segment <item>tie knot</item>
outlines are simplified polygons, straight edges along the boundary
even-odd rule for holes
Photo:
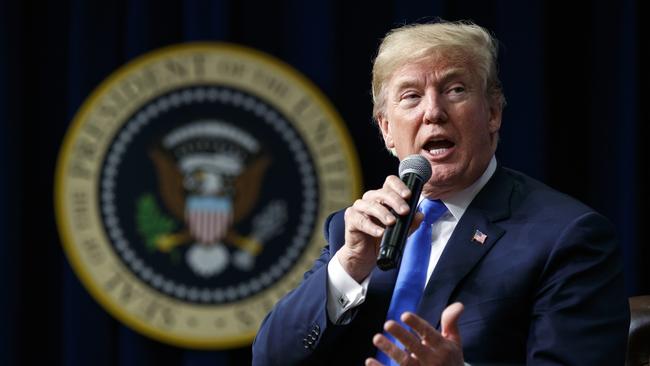
[[[447,211],[447,207],[439,200],[431,200],[426,198],[421,201],[419,208],[421,212],[425,215],[424,222],[430,225],[443,215]]]

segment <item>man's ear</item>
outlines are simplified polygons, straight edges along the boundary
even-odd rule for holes
[[[500,102],[495,99],[489,106],[489,111],[490,115],[488,123],[489,132],[493,134],[498,132],[500,128],[501,124],[502,116],[502,106]]]
[[[391,149],[395,147],[392,135],[391,126],[389,122],[383,115],[379,114],[376,119],[379,127],[381,131],[387,149]]]

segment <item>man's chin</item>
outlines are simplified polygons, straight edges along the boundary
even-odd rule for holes
[[[432,166],[432,174],[429,183],[434,186],[448,186],[453,183],[457,179],[461,172],[461,170],[456,166],[452,164],[436,164]]]
[[[456,191],[456,187],[459,176],[455,170],[445,169],[438,169],[441,167],[437,167],[432,170],[432,176],[425,186],[423,192],[427,197],[436,199],[443,198],[447,195]]]

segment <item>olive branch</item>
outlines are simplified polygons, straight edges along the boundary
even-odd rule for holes
[[[169,233],[176,229],[176,225],[173,219],[163,213],[160,209],[153,195],[149,193],[141,195],[137,200],[136,205],[136,226],[139,233],[144,237],[146,246],[148,250],[153,251],[157,250],[157,245],[156,240],[160,237]]]

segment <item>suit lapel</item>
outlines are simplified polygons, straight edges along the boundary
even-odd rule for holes
[[[454,290],[462,280],[491,248],[496,244],[505,231],[495,223],[510,216],[509,202],[513,187],[513,181],[499,166],[490,180],[474,199],[457,225],[443,252],[439,261],[426,286],[419,308],[418,313],[434,325],[439,326],[441,313],[448,304]],[[481,244],[480,233],[487,236]],[[474,236],[479,233],[479,237]]]

